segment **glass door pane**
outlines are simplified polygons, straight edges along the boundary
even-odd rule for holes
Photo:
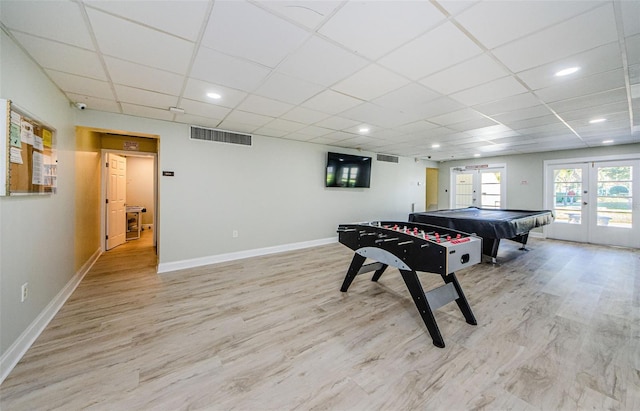
[[[497,209],[501,207],[501,171],[492,171],[490,172],[481,172],[481,203],[480,207],[485,208],[495,208]]]
[[[475,205],[474,204],[473,175],[474,173],[460,173],[455,175],[455,191],[454,208],[463,208]]]
[[[559,223],[580,224],[583,222],[582,210],[583,176],[583,168],[563,168],[554,170],[553,178],[554,208],[555,222]]]
[[[627,166],[597,167],[597,226],[611,226],[627,228],[632,228],[633,224],[632,217],[632,206],[633,202],[632,191],[632,181],[633,169],[630,165]]]

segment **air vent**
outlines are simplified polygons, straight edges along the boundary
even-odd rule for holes
[[[242,134],[221,130],[204,128],[193,126],[191,126],[191,139],[226,143],[250,146],[252,145],[252,135]]]
[[[397,163],[399,162],[399,158],[395,156],[381,154],[377,154],[377,161],[389,162],[393,163]]]

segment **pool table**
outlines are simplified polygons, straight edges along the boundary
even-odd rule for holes
[[[521,250],[525,250],[530,230],[534,228],[550,224],[554,219],[552,211],[546,210],[529,210],[490,209],[473,207],[468,208],[439,210],[435,211],[411,213],[408,221],[440,226],[474,234],[483,238],[483,254],[491,257],[492,263],[496,262],[499,244],[501,239],[506,239],[518,242],[522,244]]]

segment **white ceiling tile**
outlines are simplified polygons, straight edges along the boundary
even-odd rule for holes
[[[623,25],[623,29],[625,36],[631,36],[636,34],[640,34],[640,2],[636,1],[619,1],[615,3],[615,7],[620,7]]]
[[[305,127],[305,124],[297,122],[282,119],[278,118],[268,123],[265,127],[275,130],[283,131],[288,133],[295,132]]]
[[[542,100],[548,103],[588,95],[626,86],[623,70],[619,69],[597,74],[591,76],[568,81],[558,85],[541,89],[535,92]]]
[[[444,15],[428,2],[408,1],[395,1],[391,2],[383,1],[364,2],[348,2],[327,22],[323,25],[319,32],[359,54],[375,60],[388,52],[414,38],[444,19]]]
[[[373,100],[372,102],[377,105],[387,108],[403,111],[407,110],[412,111],[418,106],[436,99],[436,98],[443,97],[438,93],[434,92],[416,83],[410,83]]]
[[[344,2],[325,0],[321,1],[313,0],[281,0],[277,1],[265,1],[260,3],[261,7],[265,7],[282,16],[288,19],[311,29],[315,29],[333,13],[335,9],[339,7]]]
[[[419,111],[423,114],[424,119],[437,116],[448,112],[453,111],[459,110],[465,108],[464,105],[448,97],[442,97],[429,102],[423,104],[418,107]]]
[[[260,96],[251,95],[238,105],[237,109],[244,111],[272,117],[278,117],[290,110],[293,106],[289,104],[280,102]]]
[[[534,106],[540,104],[540,101],[534,94],[527,92],[486,103],[475,105],[473,108],[485,115],[491,116],[498,114],[512,111]]]
[[[87,110],[94,110],[117,113],[121,112],[119,104],[113,99],[104,99],[77,94],[69,92],[70,93],[66,93],[67,98],[72,102],[79,102],[83,103],[87,105]]]
[[[230,113],[231,109],[214,104],[208,104],[204,102],[187,99],[186,98],[181,100],[180,107],[185,110],[185,114],[216,120],[218,123]]]
[[[499,100],[526,92],[528,90],[513,77],[509,76],[492,81],[451,95],[452,98],[466,105],[471,106]]]
[[[514,72],[518,72],[544,64],[559,60],[567,56],[588,50],[618,40],[612,4],[608,3],[600,7],[560,24],[551,27],[493,50],[495,55]]]
[[[358,125],[359,123],[357,121],[336,116],[333,116],[318,122],[314,125],[333,130],[344,130]]]
[[[180,74],[185,74],[189,65],[194,48],[193,43],[104,13],[93,9],[87,9],[93,30],[102,53],[114,57],[152,67]]]
[[[415,80],[422,78],[450,66],[480,54],[482,50],[470,39],[456,27],[452,23],[446,22],[426,34],[390,53],[377,62],[382,65]]]
[[[179,95],[183,81],[183,77],[179,75],[165,71],[114,58],[106,57],[104,59],[112,81],[116,84],[120,84],[173,95]]]
[[[518,110],[496,115],[492,116],[493,119],[502,123],[509,122],[513,122],[525,119],[546,116],[554,114],[549,110],[549,108],[543,105],[538,105]]]
[[[332,89],[347,95],[364,100],[370,100],[385,94],[406,84],[410,81],[375,64],[372,64],[333,86]]]
[[[258,127],[262,127],[274,119],[268,116],[237,110],[233,110],[224,120],[224,122],[241,123],[239,124],[252,125]]]
[[[305,124],[312,124],[325,119],[329,117],[329,114],[309,109],[302,107],[296,107],[291,110],[282,116],[281,118]]]
[[[65,44],[55,42],[20,33],[14,33],[14,36],[29,53],[42,67],[100,80],[107,80],[104,70],[98,56],[95,52]],[[64,59],[59,57],[64,55]]]
[[[276,72],[275,71],[254,93],[276,100],[283,101],[295,105],[299,104],[324,90],[322,86],[302,80]]]
[[[627,103],[627,92],[625,87],[609,90],[604,92],[591,94],[570,99],[549,103],[549,105],[552,109],[561,114],[565,112],[582,109],[590,107],[597,107],[608,104],[618,102]]]
[[[245,133],[250,134],[260,126],[233,121],[228,119],[223,120],[216,128],[227,131],[241,133]]]
[[[618,42],[614,42],[568,57],[562,58],[561,60],[518,73],[518,77],[524,81],[532,90],[558,85],[595,74],[623,67],[620,50]],[[571,67],[580,67],[580,70],[569,76],[556,76],[555,73],[561,70]]]
[[[314,126],[316,125],[310,125],[312,126],[308,126],[296,131],[297,134],[299,134],[311,137],[319,137],[330,133],[334,131],[334,130],[322,127]]]
[[[471,132],[476,129],[484,128],[488,128],[497,124],[497,122],[487,118],[482,117],[474,120],[469,120],[462,122],[448,125],[447,127],[457,131]]]
[[[167,110],[163,110],[155,108],[148,107],[125,103],[121,103],[123,110],[124,114],[147,118],[158,119],[160,120],[171,121],[175,115]]]
[[[472,6],[481,0],[438,0],[437,3],[446,10],[449,14],[454,16],[458,14]]]
[[[483,115],[476,111],[469,108],[465,108],[460,110],[450,112],[436,116],[427,118],[429,121],[436,124],[445,126],[451,124],[459,123],[465,121],[471,120],[486,119]]]
[[[258,129],[257,129],[252,133],[256,135],[261,135],[263,136],[280,138],[285,136],[289,134],[289,132],[280,130],[272,129],[268,127],[262,127]]]
[[[273,68],[289,54],[300,46],[310,34],[306,31],[287,21],[259,7],[244,1],[220,1],[214,3],[212,14],[202,39],[203,45],[231,55],[254,61],[269,67]]]
[[[547,116],[542,116],[538,117],[519,120],[511,121],[505,121],[504,124],[514,130],[519,131],[523,129],[529,129],[534,127],[549,126],[565,128],[566,127],[558,118],[553,115],[549,115]]]
[[[443,94],[447,94],[470,88],[492,80],[507,76],[509,73],[499,65],[496,61],[486,54],[483,54],[422,79],[421,83]]]
[[[336,82],[342,80],[365,66],[368,62],[364,59],[340,48],[319,37],[314,36],[299,49],[278,66],[278,71],[314,83],[326,86],[330,86]]]
[[[235,108],[240,102],[246,98],[248,94],[245,92],[195,79],[189,77],[183,96],[186,98],[220,106]],[[215,93],[220,95],[221,99],[213,99],[207,96],[207,93]]]
[[[640,64],[640,34],[632,36],[625,38],[626,49],[628,61],[630,65],[636,65]]]
[[[217,129],[220,123],[220,119],[205,117],[195,115],[185,114],[179,115],[175,115],[175,121],[181,123],[203,127]]]
[[[68,93],[72,93],[100,98],[110,100],[115,100],[115,97],[108,82],[88,78],[51,70],[45,70],[49,77],[63,90]]]
[[[244,91],[252,91],[265,79],[270,72],[268,68],[257,64],[226,55],[211,49],[205,47],[201,47],[198,53],[191,72],[191,77],[209,82],[214,84],[218,84]]]
[[[115,85],[115,91],[119,102],[128,103],[150,107],[165,109],[176,106],[179,97],[160,93],[148,91],[131,87],[120,85]]]
[[[594,1],[484,1],[478,3],[456,17],[458,21],[489,49],[521,37],[580,14],[597,5]]]
[[[337,114],[348,109],[363,103],[363,101],[331,90],[325,90],[325,91],[317,95],[303,103],[302,106],[330,114]]]
[[[401,112],[388,110],[370,103],[365,103],[345,111],[340,115],[358,121],[369,124],[388,128],[408,123],[413,121],[412,118]]]
[[[208,2],[187,0],[179,1],[117,1],[95,0],[84,0],[85,4],[134,21],[142,23],[160,30],[192,41],[196,40],[207,15]]]
[[[69,44],[91,50],[95,50],[89,31],[86,26],[79,5],[70,1],[27,1],[21,0],[17,1],[1,0],[1,7],[0,20],[8,28],[28,33],[44,38]]]

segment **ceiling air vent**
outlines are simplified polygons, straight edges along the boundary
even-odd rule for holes
[[[382,161],[386,162],[397,163],[399,162],[399,158],[395,156],[381,154],[377,154],[377,161]]]
[[[252,136],[250,135],[231,132],[228,131],[191,126],[191,139],[226,143],[250,146],[252,145]]]

